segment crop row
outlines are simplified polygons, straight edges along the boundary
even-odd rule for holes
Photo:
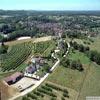
[[[31,43],[21,43],[23,44],[18,44],[11,47],[11,49],[7,54],[1,55],[1,63],[2,71],[7,71],[16,69],[19,65],[25,61],[30,54],[31,52]]]

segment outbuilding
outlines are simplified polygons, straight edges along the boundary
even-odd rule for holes
[[[16,83],[18,81],[24,76],[23,73],[19,72],[17,72],[13,74],[12,75],[7,77],[4,79],[8,84],[9,85]]]

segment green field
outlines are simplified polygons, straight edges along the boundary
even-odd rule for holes
[[[47,81],[48,81],[64,86],[68,88],[70,88],[78,92],[79,93],[78,100],[85,100],[85,97],[88,96],[92,96],[96,95],[100,96],[100,82],[99,78],[100,74],[100,66],[96,66],[96,64],[94,64],[91,62],[90,61],[88,57],[87,59],[87,56],[82,53],[81,53],[77,51],[74,52],[76,53],[72,53],[72,52],[67,56],[70,58],[74,60],[80,59],[80,60],[83,65],[84,71],[82,72],[76,71],[78,70],[74,70],[67,68],[66,68],[62,66],[58,66],[57,70],[56,68],[55,71],[49,76],[51,77],[48,77]]]
[[[68,56],[68,58],[71,58],[73,60],[78,60],[79,59],[80,60],[82,64],[90,64],[90,60],[89,59],[85,54],[75,50],[74,52],[71,52],[71,50]]]
[[[89,65],[89,60],[84,54],[80,53],[77,51],[75,53],[71,53],[67,56],[70,56],[68,57],[74,60],[80,59],[80,60],[84,65],[83,64],[84,71],[82,72],[76,71],[78,70],[73,70],[68,68],[62,67],[64,66],[59,66],[50,76],[48,79],[48,80],[61,85],[67,87],[74,89],[77,91],[79,91],[80,88],[83,81],[83,79],[85,75],[85,74],[87,71],[88,66],[86,65]]]
[[[100,96],[100,66],[96,66],[95,64],[91,64],[90,69],[89,68],[88,73],[86,77],[82,88],[80,92],[80,94],[78,100],[85,100],[85,97],[88,96]]]

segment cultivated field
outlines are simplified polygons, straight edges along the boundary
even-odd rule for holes
[[[51,40],[52,36],[48,36],[46,37],[34,38],[22,40],[17,40],[4,43],[7,45],[11,45],[9,46],[14,45],[19,43],[28,42],[32,41],[34,43],[35,42],[39,42]]]

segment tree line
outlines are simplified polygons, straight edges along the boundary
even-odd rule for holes
[[[75,50],[79,50],[81,52],[85,53],[90,59],[92,61],[98,64],[99,66],[100,64],[100,53],[94,50],[89,50],[91,49],[87,46],[81,45],[83,44],[79,44],[76,42],[72,42],[71,40],[70,44]]]
[[[62,58],[62,60],[60,62],[61,65],[67,68],[72,68],[70,69],[82,71],[84,70],[83,67],[82,62],[81,64],[80,60],[74,60],[66,58]]]

